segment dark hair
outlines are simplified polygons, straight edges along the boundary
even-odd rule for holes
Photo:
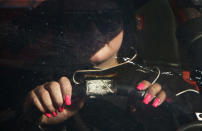
[[[123,43],[119,52],[119,57],[129,57],[135,53],[135,25],[135,21],[132,13],[133,9],[132,5],[129,0],[121,1],[123,0],[105,0],[96,5],[96,0],[79,0],[59,1],[52,0],[50,1],[46,1],[36,8],[30,11],[23,20],[17,21],[16,23],[18,26],[17,36],[13,35],[16,39],[9,38],[13,42],[6,42],[8,46],[18,51],[23,47],[30,43],[38,43],[44,34],[45,35],[50,29],[53,35],[52,40],[52,45],[53,49],[51,53],[51,57],[45,59],[41,59],[38,63],[46,63],[47,65],[51,65],[56,63],[65,67],[68,63],[72,64],[79,59],[86,62],[89,57],[99,49],[106,43],[112,39],[122,30],[124,31]],[[87,1],[92,2],[90,7],[86,9],[85,5],[88,5]],[[71,61],[67,56],[76,57]],[[77,50],[72,50],[72,46],[80,48],[73,48]],[[85,52],[85,56],[81,56],[83,55],[84,50]],[[72,4],[64,3],[68,2]],[[76,7],[72,8],[69,7]]]
[[[112,39],[122,30],[124,31],[123,43],[119,52],[119,57],[129,57],[135,53],[135,30],[135,23],[133,11],[134,12],[132,1],[128,0],[107,0],[97,3],[95,3],[99,1],[93,0],[79,0],[79,5],[75,6],[75,2],[73,5],[70,0],[68,3],[58,6],[62,7],[59,14],[60,14],[61,23],[59,23],[59,26],[63,25],[67,31],[63,31],[69,36],[75,37],[73,41],[69,40],[75,47],[76,43],[80,44],[84,42],[83,46],[90,47],[90,51],[89,49],[88,52],[95,53],[95,51],[101,47],[106,43]],[[85,6],[89,4],[94,6],[90,6],[86,11]],[[78,41],[82,39],[82,42]],[[70,2],[72,4],[67,4]],[[57,25],[56,23],[52,25]],[[60,45],[59,43],[55,45]],[[74,5],[74,8],[71,6]],[[75,35],[76,32],[76,37]],[[72,38],[67,38],[70,39]],[[53,42],[56,43],[58,42]]]

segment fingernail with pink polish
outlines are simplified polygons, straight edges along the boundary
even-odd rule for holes
[[[143,83],[139,83],[137,87],[138,90],[140,90],[144,89],[144,84]]]
[[[57,113],[56,112],[52,112],[53,116],[56,117],[57,115]]]
[[[157,107],[158,107],[161,101],[159,98],[156,98],[153,103],[152,106],[156,108]]]
[[[151,100],[152,99],[152,95],[148,93],[147,92],[146,96],[143,101],[144,104],[148,104]]]
[[[67,105],[71,105],[71,96],[70,95],[66,95],[65,98],[65,104]]]
[[[49,113],[45,113],[45,115],[49,118],[51,118],[53,116]]]
[[[58,108],[59,112],[63,112],[64,108],[60,107]]]

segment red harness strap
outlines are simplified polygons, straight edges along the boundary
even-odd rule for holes
[[[190,78],[190,72],[188,71],[183,71],[182,74],[184,81],[185,81],[190,84],[194,85],[196,90],[199,91],[199,88],[196,82],[197,81],[192,81]]]
[[[137,30],[141,31],[143,29],[144,19],[143,21],[143,16],[136,14],[137,26]]]

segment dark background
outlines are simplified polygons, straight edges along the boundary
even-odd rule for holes
[[[138,34],[138,40],[140,51],[139,53],[144,60],[150,63],[168,64],[166,63],[168,63],[174,66],[178,66],[180,63],[180,59],[178,42],[177,42],[175,34],[176,26],[175,18],[169,4],[167,0],[152,0],[146,4],[136,12],[143,17],[144,23],[143,29]]]
[[[138,8],[137,14],[143,17],[143,29],[137,33],[138,39],[137,44],[138,42],[139,51],[138,55],[143,58],[144,61],[148,63],[156,64],[162,64],[166,65],[168,64],[174,66],[179,66],[180,64],[178,44],[175,35],[175,31],[176,27],[175,23],[175,19],[172,11],[167,0],[151,0],[144,5],[139,10]],[[22,15],[28,10],[29,10],[31,6],[33,6],[37,5],[37,1],[41,1],[39,0],[34,1],[36,2],[31,1],[33,2],[25,2],[20,5],[18,1],[11,3],[4,1],[0,1],[0,23],[1,27],[8,24],[15,16]],[[5,58],[2,62],[2,59],[6,57],[4,57],[0,56],[0,65],[5,65],[4,60],[5,62]],[[11,64],[14,62],[15,65],[15,61],[14,60]]]

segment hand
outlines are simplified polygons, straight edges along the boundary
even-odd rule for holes
[[[41,117],[40,123],[43,124],[56,124],[61,122],[69,118],[78,112],[78,110],[82,107],[84,103],[84,99],[80,98],[74,101],[71,100],[72,91],[72,87],[70,82],[68,78],[66,77],[61,77],[58,81],[54,81],[45,83],[37,87],[31,91],[29,93],[25,101],[24,108],[25,112],[28,112],[30,108],[33,105],[41,112],[43,113]]]
[[[165,100],[166,98],[166,94],[164,90],[163,91],[161,85],[157,83],[152,84],[148,81],[144,80],[142,81],[141,81],[137,87],[138,90],[147,90],[145,95],[143,101],[144,104],[148,104],[153,100],[152,106],[156,108],[157,107],[161,105]]]

